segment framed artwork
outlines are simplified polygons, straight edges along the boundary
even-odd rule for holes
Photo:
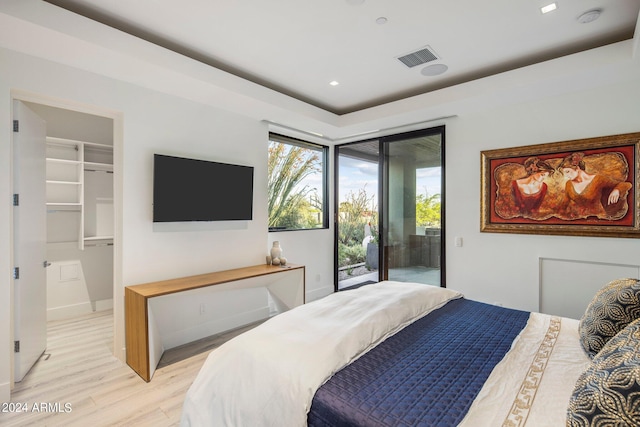
[[[618,135],[485,151],[481,151],[481,232],[596,236],[609,237],[640,237],[640,185],[639,181],[640,149],[640,133]]]

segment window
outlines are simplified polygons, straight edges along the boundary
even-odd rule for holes
[[[268,201],[269,227],[270,231],[328,228],[327,204],[327,166],[328,147],[276,134],[269,133],[268,176]]]

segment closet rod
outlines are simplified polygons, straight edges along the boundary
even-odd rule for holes
[[[84,246],[87,247],[95,247],[108,246],[112,246],[115,244],[111,243],[87,243],[85,242]]]
[[[53,140],[48,140],[47,139],[46,144],[50,146],[56,146],[64,148],[72,148],[76,151],[79,151],[79,146],[78,148],[79,143],[74,141],[66,142],[57,141]]]
[[[85,168],[84,171],[89,172],[103,172],[111,174],[113,174],[113,171],[103,170],[91,169]]]

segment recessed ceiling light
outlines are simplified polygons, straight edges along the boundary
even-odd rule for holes
[[[328,83],[332,86],[336,86],[339,85],[339,82],[335,80],[332,81]]]
[[[386,24],[388,20],[386,17],[378,17],[375,22],[380,25]]]
[[[599,18],[602,12],[602,9],[594,9],[584,13],[577,18],[578,22],[583,23],[589,23],[594,21]]]
[[[552,3],[545,6],[541,7],[541,11],[544,15],[545,14],[557,9],[557,5],[556,3]]]
[[[423,68],[420,73],[426,76],[436,76],[444,73],[448,70],[448,66],[444,64],[433,64]]]

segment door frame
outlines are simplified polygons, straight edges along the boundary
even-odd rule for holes
[[[113,139],[114,213],[114,237],[113,306],[114,317],[113,332],[113,352],[114,356],[124,362],[126,359],[125,355],[124,316],[124,291],[122,273],[123,187],[122,169],[123,161],[123,114],[119,111],[65,99],[58,98],[21,90],[12,89],[10,95],[11,109],[10,116],[14,118],[13,101],[27,102],[108,118],[113,120]],[[8,345],[12,348],[14,332],[14,292],[13,279],[11,279],[10,294],[10,326],[9,341]],[[14,223],[13,212],[10,214],[10,265],[14,266]],[[10,148],[11,170],[15,167],[14,163],[13,142],[14,134],[12,131]],[[10,377],[10,389],[14,388],[14,375],[12,370]],[[14,355],[11,351],[10,360],[10,366],[14,366]],[[10,188],[13,189],[13,174],[11,174]]]
[[[388,144],[397,141],[408,139],[419,136],[440,134],[441,138],[441,149],[440,153],[441,169],[441,213],[440,266],[440,287],[446,287],[446,218],[445,187],[446,183],[445,164],[446,129],[445,124],[433,127],[405,132],[402,133],[339,144],[334,147],[334,280],[334,292],[338,291],[339,284],[338,279],[338,249],[339,227],[339,208],[340,204],[339,195],[339,150],[341,146],[377,141],[379,145],[378,156],[378,237],[381,246],[378,252],[378,281],[388,280],[384,275],[387,271],[386,260],[386,251],[383,244],[383,235],[384,213],[383,204],[388,202],[388,196],[384,182],[388,177],[388,164],[385,160]]]
[[[440,135],[441,139],[440,159],[441,175],[441,188],[440,201],[441,199],[440,219],[441,225],[440,229],[441,236],[439,248],[440,252],[440,287],[446,288],[446,197],[445,184],[446,186],[445,163],[446,130],[445,125],[441,125],[429,128],[401,133],[380,138],[380,167],[381,171],[379,181],[379,192],[382,203],[380,203],[379,212],[380,233],[384,229],[385,219],[385,211],[383,206],[388,206],[389,193],[389,189],[386,184],[389,178],[389,162],[385,161],[389,148],[389,144],[414,138],[423,136]],[[380,280],[388,280],[387,249],[386,241],[381,233],[380,239],[382,250],[379,250],[379,262]]]

